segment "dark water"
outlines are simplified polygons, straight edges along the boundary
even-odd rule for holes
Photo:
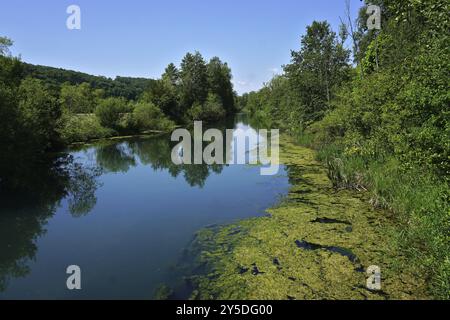
[[[227,223],[240,219],[261,215],[283,195],[287,193],[289,185],[285,168],[281,168],[278,176],[261,176],[258,166],[233,165],[227,166],[187,165],[175,166],[170,157],[173,144],[167,135],[154,138],[136,139],[98,144],[78,150],[72,150],[48,164],[41,164],[10,181],[3,180],[0,208],[0,299],[70,299],[74,298],[101,299],[107,298],[142,299],[152,298],[155,291],[161,283],[174,284],[180,276],[174,267],[196,231],[209,225]],[[82,274],[82,291],[69,291],[66,287],[66,268],[70,265],[80,265]],[[254,130],[239,118],[222,127]]]

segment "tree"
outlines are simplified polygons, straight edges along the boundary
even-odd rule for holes
[[[28,78],[22,81],[19,90],[19,103],[18,107],[20,114],[20,120],[22,124],[23,135],[27,137],[27,142],[31,145],[34,150],[46,151],[53,146],[54,143],[58,141],[58,132],[57,134],[58,120],[61,115],[60,109],[55,98],[48,93],[42,81],[35,79]]]
[[[9,55],[10,51],[9,50],[9,46],[10,48],[13,44],[13,41],[10,39],[6,37],[0,37],[0,56],[5,56]]]
[[[8,170],[11,163],[15,163],[15,159],[17,152],[20,148],[19,143],[20,134],[19,132],[20,126],[18,106],[18,89],[20,82],[20,75],[21,73],[20,62],[16,59],[0,56],[0,147],[2,150],[2,155],[0,161],[0,174],[2,174]]]
[[[130,112],[131,110],[127,102],[124,98],[115,98],[111,97],[100,101],[98,105],[95,110],[95,114],[99,119],[102,126],[113,129],[119,131],[124,128],[120,123],[126,113]]]
[[[218,96],[221,100],[221,102],[227,113],[230,114],[236,110],[235,105],[235,95],[233,91],[232,79],[231,70],[226,63],[224,63],[217,57],[213,57],[210,61],[207,66],[208,82],[210,92]]]
[[[79,85],[71,85],[66,83],[62,86],[59,100],[62,108],[69,112],[73,114],[81,114],[92,113],[95,107],[96,97],[103,94],[99,91],[93,92],[89,84],[87,83],[83,83]]]
[[[11,39],[0,37],[0,82],[9,87],[18,87],[22,79],[23,75],[23,65],[18,58],[10,57],[5,54],[9,52],[9,48],[13,43]]]
[[[204,109],[205,107],[219,111],[218,114],[224,116],[232,113],[236,111],[236,95],[233,89],[231,71],[227,64],[222,62],[218,57],[212,58],[207,65],[199,52],[186,54],[182,61],[180,71],[172,62],[167,66],[160,79],[152,82],[141,96],[139,101],[151,103],[158,107],[166,116],[175,121],[181,122],[197,118],[207,113]],[[208,104],[206,104],[210,93],[215,99],[210,98]]]
[[[180,84],[180,73],[176,66],[172,63],[170,63],[166,68],[164,73],[162,76],[162,80],[170,82],[174,87]]]
[[[142,131],[147,130],[166,130],[174,125],[171,121],[167,119],[159,108],[150,102],[140,102],[135,104],[133,112],[133,118],[135,122],[138,129]]]
[[[173,85],[171,80],[163,75],[163,79],[158,80],[152,83],[149,87],[147,91],[141,96],[141,101],[151,103],[158,107],[164,114],[168,116],[172,119],[177,120],[181,119],[182,115],[180,111],[178,99],[177,87]]]
[[[188,112],[191,119],[193,120],[216,121],[222,118],[227,114],[222,104],[222,102],[219,96],[215,94],[209,92],[207,99],[203,105],[197,102],[192,107]]]
[[[332,99],[334,90],[349,77],[349,51],[344,48],[342,43],[338,41],[336,34],[332,31],[328,22],[318,22],[314,21],[311,26],[308,26],[306,34],[301,38],[301,48],[299,52],[292,51],[292,62],[285,67],[286,74],[295,90],[300,93],[300,105],[304,108],[303,113],[308,121],[320,119],[329,107]]]
[[[183,59],[181,65],[181,105],[184,110],[188,110],[195,103],[203,104],[206,100],[208,93],[208,81],[206,64],[203,58],[199,52],[195,52],[195,54],[188,53]]]

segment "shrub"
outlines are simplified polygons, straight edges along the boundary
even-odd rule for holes
[[[97,139],[106,138],[114,135],[114,130],[106,128],[101,125],[99,120],[94,114],[88,115],[73,115],[65,114],[63,117],[63,125],[60,131],[61,139],[66,143],[85,142],[93,139]]]
[[[216,121],[222,118],[226,115],[226,112],[221,101],[220,97],[215,94],[209,93],[206,101],[203,105],[197,102],[193,104],[191,108],[188,112],[189,117],[193,120]]]
[[[207,98],[206,102],[204,103],[203,110],[202,118],[205,120],[215,121],[220,119],[224,117],[226,114],[226,112],[224,108],[221,100],[219,96],[215,94],[210,93]]]
[[[98,118],[102,126],[119,131],[123,128],[120,123],[121,118],[127,113],[131,111],[129,106],[127,102],[124,98],[118,98],[113,97],[101,100],[95,110],[95,114]]]
[[[167,119],[161,110],[151,102],[139,102],[134,106],[133,115],[134,124],[138,130],[144,131],[147,130],[166,130],[174,126],[174,124],[171,120]]]

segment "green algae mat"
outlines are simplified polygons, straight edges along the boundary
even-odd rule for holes
[[[276,206],[268,210],[268,216],[241,221],[231,225],[207,228],[198,232],[188,252],[195,256],[196,272],[189,278],[195,289],[191,295],[191,299],[274,299],[278,300],[329,299],[423,299],[427,298],[423,276],[410,269],[407,262],[395,245],[396,226],[393,218],[385,211],[374,209],[370,203],[370,197],[367,193],[334,189],[328,177],[326,168],[316,161],[314,151],[295,145],[288,139],[281,141],[281,163],[286,165],[291,187],[289,195]],[[381,290],[375,290],[367,288],[367,269],[371,266],[377,266],[381,272]]]

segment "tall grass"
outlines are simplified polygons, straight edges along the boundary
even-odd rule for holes
[[[371,201],[374,206],[387,209],[394,213],[399,222],[400,228],[397,235],[398,245],[402,253],[406,254],[410,262],[427,274],[430,293],[437,298],[450,300],[450,188],[447,182],[422,168],[404,168],[400,162],[393,157],[382,159],[369,158],[359,155],[348,155],[335,143],[319,148],[317,158],[328,166],[329,176],[336,188],[367,189],[371,194]],[[303,137],[299,142],[305,145],[313,146],[311,137]]]

